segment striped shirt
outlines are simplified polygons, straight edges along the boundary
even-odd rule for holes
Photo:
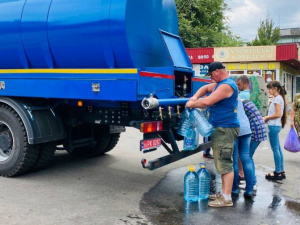
[[[251,129],[252,131],[251,142],[259,142],[263,141],[267,139],[266,126],[260,111],[257,108],[253,102],[248,100],[244,100],[243,103],[245,112],[249,120]]]

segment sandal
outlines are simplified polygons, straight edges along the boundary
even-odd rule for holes
[[[281,173],[277,173],[275,170],[273,173],[273,175],[270,173],[266,174],[265,178],[268,180],[274,180],[274,181],[278,180],[282,180],[283,178]]]
[[[285,171],[284,171],[280,173],[282,177],[282,179],[286,179]]]

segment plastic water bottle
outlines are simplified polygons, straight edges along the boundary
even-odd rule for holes
[[[189,117],[191,125],[195,127],[202,136],[205,137],[211,136],[214,132],[215,129],[213,125],[209,123],[204,111],[201,109],[192,109],[189,113]]]
[[[199,170],[197,172],[198,178],[199,176],[199,174],[202,168],[202,164],[203,165],[205,166],[207,164],[203,163],[199,163]]]
[[[199,144],[199,133],[197,129],[195,127],[194,130],[196,134],[195,143],[194,142],[194,147],[197,148]]]
[[[189,171],[185,174],[184,179],[184,199],[189,202],[194,202],[198,201],[199,195],[199,180],[198,176],[195,171],[195,166],[193,165],[189,165],[188,168]]]
[[[185,150],[193,150],[197,147],[199,142],[199,138],[197,137],[198,133],[192,126],[188,126],[190,127],[188,128],[186,136],[184,137],[183,148]]]
[[[185,137],[186,136],[190,126],[189,116],[189,112],[188,109],[185,109],[181,114],[181,118],[180,118],[178,127],[177,132],[180,135]]]
[[[202,166],[204,165],[205,168],[206,164],[204,163],[199,163],[199,171],[198,169],[197,174],[199,179],[199,175],[202,169],[203,169]],[[200,183],[200,180],[199,181]]]
[[[207,171],[205,167],[206,167],[205,164],[202,164],[201,167],[197,173],[197,174],[199,178],[199,199],[208,199],[210,191],[210,175],[208,171]]]

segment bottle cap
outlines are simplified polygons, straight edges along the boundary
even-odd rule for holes
[[[200,168],[205,168],[206,166],[206,164],[204,163],[199,163]]]
[[[195,171],[195,166],[191,164],[187,166],[188,170],[191,172]]]

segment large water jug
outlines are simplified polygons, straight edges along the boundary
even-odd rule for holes
[[[208,199],[210,192],[210,175],[206,168],[205,164],[201,164],[201,167],[197,173],[199,180],[199,199]]]
[[[199,163],[199,170],[197,172],[198,178],[199,176],[199,174],[202,169],[202,165],[206,166],[206,164],[204,163]]]
[[[199,171],[198,169],[197,174],[199,179],[199,175],[202,169],[203,169],[202,166],[204,165],[206,168],[206,164],[204,163],[199,163]]]
[[[191,109],[189,113],[190,124],[197,129],[200,134],[204,137],[207,137],[213,134],[215,129],[213,125],[209,122],[204,111],[201,109]]]
[[[191,126],[189,126],[189,128],[185,137],[184,136],[183,149],[186,150],[193,150],[197,148],[199,141],[199,135],[195,128],[194,128]]]
[[[185,137],[186,136],[190,126],[189,116],[189,112],[188,109],[185,109],[181,114],[181,118],[180,118],[178,127],[177,132],[180,135]]]
[[[195,143],[193,144],[195,144],[195,148],[197,148],[199,144],[199,133],[197,129],[195,127],[194,130],[196,133]]]
[[[199,180],[198,176],[195,171],[195,166],[193,165],[189,165],[188,168],[189,171],[185,174],[184,179],[184,199],[189,202],[194,202],[198,201],[199,195]]]

